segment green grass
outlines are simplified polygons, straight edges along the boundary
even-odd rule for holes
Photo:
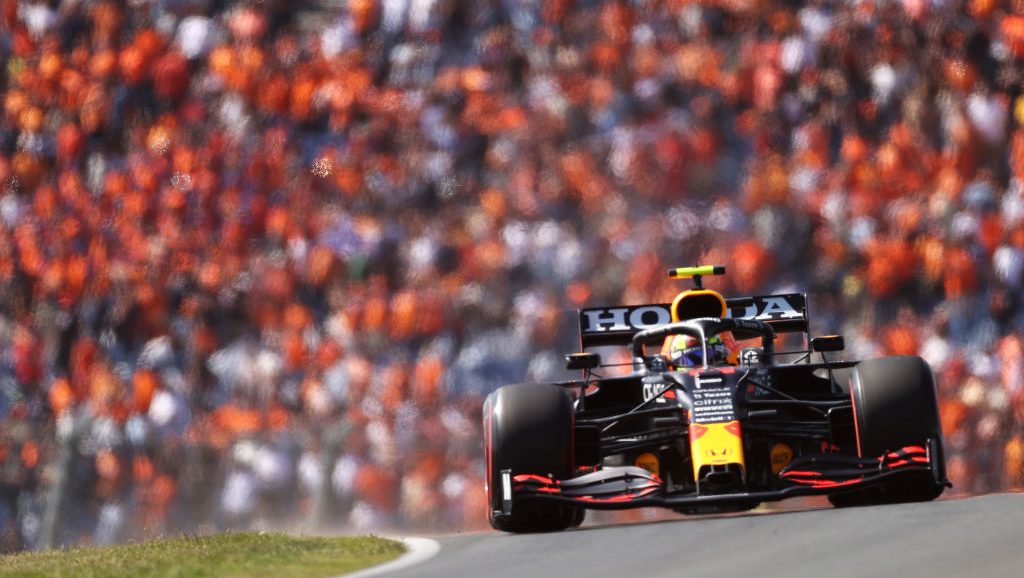
[[[397,542],[374,537],[298,537],[276,533],[250,532],[202,536],[188,536],[108,547],[88,547],[54,551],[20,553],[0,557],[0,577],[83,577],[127,577],[138,578],[161,577],[329,577],[356,570],[395,558],[404,552],[404,546]]]

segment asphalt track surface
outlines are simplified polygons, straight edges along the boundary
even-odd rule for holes
[[[387,578],[448,578],[471,576],[494,578],[586,578],[729,577],[733,576],[784,577],[824,576],[830,578],[871,576],[884,577],[1024,577],[1024,494],[1000,494],[915,504],[839,509],[824,508],[806,511],[755,513],[737,516],[685,518],[657,522],[584,527],[558,534],[508,535],[495,532],[440,537],[441,551],[428,561],[403,570],[381,574]]]

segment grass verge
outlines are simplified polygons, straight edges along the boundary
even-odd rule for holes
[[[89,577],[161,578],[180,577],[216,577],[249,578],[287,576],[292,577],[327,577],[353,571],[395,558],[404,552],[404,546],[397,542],[375,537],[334,537],[292,536],[276,533],[249,532],[201,536],[186,536],[108,547],[89,547],[39,552],[24,552],[0,557],[0,577],[38,578]]]

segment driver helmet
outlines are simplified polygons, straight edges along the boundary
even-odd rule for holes
[[[662,352],[672,367],[688,367],[701,366],[703,362],[702,350],[699,338],[683,335],[675,335],[666,340]],[[708,366],[727,365],[736,365],[738,361],[738,347],[731,332],[726,331],[707,339]]]

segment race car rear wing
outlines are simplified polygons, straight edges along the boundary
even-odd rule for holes
[[[583,351],[592,346],[607,345],[629,345],[634,334],[642,330],[660,326],[671,322],[670,304],[647,304],[649,305],[588,308],[579,310],[579,319],[581,344]],[[808,323],[805,293],[793,293],[726,299],[729,318],[752,319],[768,323],[777,333],[796,332],[808,333]]]

